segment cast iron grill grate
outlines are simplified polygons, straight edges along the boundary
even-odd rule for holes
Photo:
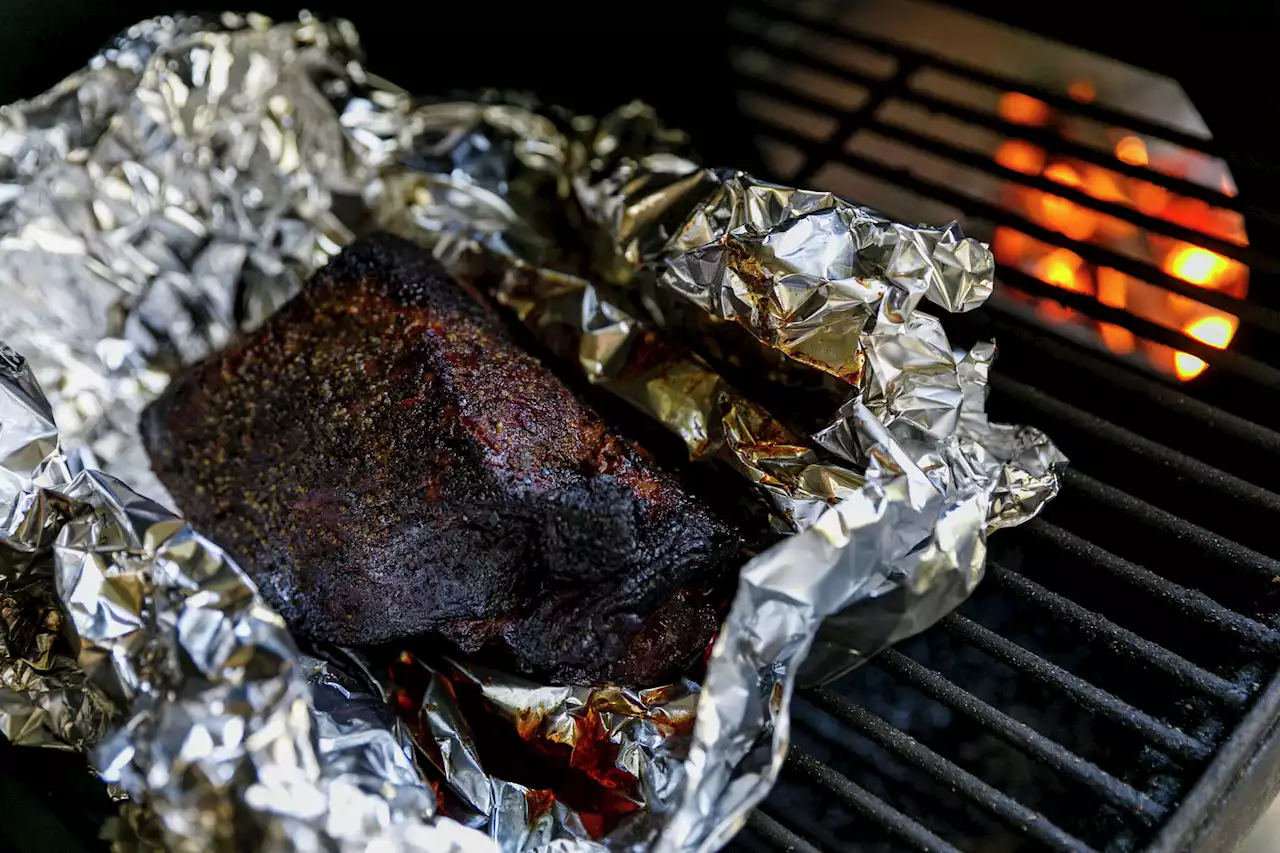
[[[748,1],[730,13],[730,57],[747,121],[783,183],[842,191],[852,185],[883,190],[878,207],[891,216],[929,220],[960,218],[970,234],[1002,226],[1237,317],[1240,328],[1229,349],[1216,348],[1158,323],[1002,264],[997,277],[1002,284],[1207,361],[1205,375],[1185,385],[1131,366],[1077,337],[1054,335],[1009,300],[995,298],[984,311],[944,320],[958,343],[994,336],[1002,351],[992,382],[992,415],[1045,428],[1074,461],[1062,494],[1043,519],[993,538],[987,580],[960,612],[831,686],[800,691],[794,709],[793,746],[778,786],[735,843],[740,848],[810,851],[1217,851],[1233,842],[1274,792],[1278,758],[1270,736],[1280,717],[1280,566],[1274,545],[1280,495],[1260,484],[1280,482],[1280,434],[1265,425],[1280,402],[1280,313],[1267,300],[1280,276],[1280,258],[1266,251],[1280,214],[1180,177],[1119,161],[1114,154],[938,96],[925,81],[940,75],[971,85],[1027,94],[1058,110],[1235,162],[1237,155],[1214,142],[868,34],[801,7]],[[1252,298],[1198,287],[1153,265],[1045,227],[1010,206],[977,196],[896,155],[904,150],[1055,196],[1153,233],[1201,246],[1249,267]],[[1241,214],[1250,229],[1251,245],[1238,244],[1004,165],[955,141],[946,128],[994,132]],[[913,112],[929,121],[898,121]]]

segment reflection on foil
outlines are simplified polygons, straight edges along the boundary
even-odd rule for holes
[[[435,800],[416,770],[404,731],[384,707],[328,664],[302,657],[280,618],[262,603],[251,581],[217,548],[163,508],[99,471],[72,473],[58,442],[51,411],[21,356],[0,348],[0,431],[4,444],[3,554],[0,579],[9,590],[37,583],[71,623],[77,679],[60,683],[79,711],[48,715],[46,733],[5,730],[18,743],[41,743],[54,735],[81,749],[95,742],[91,759],[104,780],[118,785],[153,816],[164,845],[174,851],[371,849],[484,851],[490,848],[485,837],[446,818],[433,820]],[[29,706],[5,717],[8,724],[45,711],[51,686],[37,681],[4,684],[5,709]],[[6,659],[6,668],[45,664]]]
[[[302,278],[350,239],[359,216],[339,217],[343,197],[357,197],[386,153],[380,136],[399,96],[366,88],[353,28],[310,21],[281,25],[227,14],[215,22],[195,18],[159,19],[136,25],[89,66],[46,94],[0,110],[0,273],[6,284],[7,310],[0,314],[0,338],[29,357],[68,442],[149,495],[164,496],[137,439],[137,411],[164,386],[173,367],[197,360],[269,314],[294,292]]]
[[[425,758],[444,780],[450,795],[442,798],[442,812],[462,822],[485,830],[507,850],[536,850],[560,840],[582,850],[597,849],[592,839],[606,837],[611,847],[630,839],[643,842],[651,831],[645,805],[669,800],[693,725],[698,684],[691,682],[645,689],[608,685],[598,687],[546,686],[470,664],[429,665],[406,653],[391,668],[398,706],[410,724]],[[508,780],[504,775],[523,776],[530,784]]]
[[[647,107],[631,104],[597,121],[501,99],[413,106],[401,91],[365,76],[350,25],[226,15],[215,21],[188,17],[141,23],[50,94],[0,110],[0,270],[14,308],[0,317],[0,334],[32,360],[7,355],[0,404],[0,518],[4,519],[0,590],[5,598],[0,724],[17,742],[94,748],[95,766],[152,814],[128,812],[130,826],[154,826],[170,849],[352,850],[483,849],[600,849],[711,850],[724,843],[772,784],[786,750],[788,701],[797,678],[826,679],[935,621],[965,598],[981,577],[986,532],[1025,521],[1055,494],[1064,459],[1038,430],[989,423],[983,411],[993,345],[955,352],[923,299],[951,312],[973,309],[990,294],[991,253],[956,229],[903,226],[828,194],[800,191],[697,165],[682,134],[664,128]],[[136,438],[136,414],[179,366],[197,360],[266,316],[352,235],[377,223],[428,244],[460,275],[487,289],[554,352],[679,435],[689,450],[759,487],[787,538],[747,564],[702,681],[645,690],[543,686],[458,663],[391,662],[391,685],[376,684],[381,662],[337,652],[306,658],[233,562],[166,510],[109,474],[162,499]],[[567,767],[579,788],[523,778],[502,759],[511,738],[557,773]],[[820,429],[795,428],[792,408],[826,407]],[[416,736],[416,768],[400,725],[382,707],[383,691]],[[713,345],[727,329],[742,333],[744,362]],[[781,389],[773,412],[751,398],[765,382]]]

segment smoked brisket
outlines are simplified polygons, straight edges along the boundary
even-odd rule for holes
[[[183,373],[143,415],[143,434],[156,472],[193,525],[227,550],[256,580],[265,598],[303,635],[340,644],[371,644],[436,633],[469,652],[500,647],[523,669],[574,684],[607,680],[645,684],[672,677],[701,653],[718,625],[723,593],[710,591],[736,567],[739,540],[730,527],[613,430],[541,363],[520,349],[485,301],[450,278],[428,254],[398,238],[376,235],[353,244],[306,284],[303,291],[245,340]]]

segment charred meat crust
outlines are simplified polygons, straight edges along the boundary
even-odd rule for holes
[[[718,623],[715,602],[702,592],[734,566],[738,540],[730,528],[614,432],[543,365],[517,347],[499,319],[424,252],[399,238],[376,234],[355,243],[309,281],[301,293],[240,344],[188,370],[144,413],[142,428],[154,469],[192,523],[239,560],[290,624],[305,635],[342,644],[369,644],[437,632],[467,651],[505,645],[523,668],[570,682],[613,680],[644,684],[672,676],[701,652]]]

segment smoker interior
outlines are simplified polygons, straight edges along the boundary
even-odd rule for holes
[[[1249,228],[1250,246],[1212,246],[1250,268],[1250,297],[1216,299],[1213,305],[1240,317],[1240,334],[1226,352],[1196,350],[1213,366],[1188,384],[1152,375],[1030,322],[997,298],[977,313],[944,319],[958,341],[994,337],[1002,350],[992,381],[992,416],[1045,427],[1074,461],[1061,496],[1038,521],[992,538],[987,580],[961,611],[836,684],[799,694],[792,752],[777,788],[736,843],[740,849],[986,851],[1229,850],[1275,790],[1276,761],[1270,737],[1276,722],[1276,546],[1269,530],[1280,499],[1263,485],[1278,483],[1280,436],[1271,430],[1280,375],[1276,370],[1275,214],[1268,207],[1276,166],[1226,134],[1209,144],[1122,114],[843,27],[817,7],[751,2],[729,13],[732,45],[815,75],[855,84],[866,96],[851,109],[835,108],[809,85],[780,84],[749,62],[736,87],[792,106],[790,114],[752,110],[750,134],[791,153],[790,177],[815,183],[846,170],[974,219],[1011,228],[1164,288],[1194,294],[1185,281],[1042,227],[1026,216],[876,153],[904,147],[1002,180],[1018,182],[1169,236],[1188,237],[1161,223],[975,155],[952,137],[901,124],[891,108],[907,104],[959,130],[974,125],[1075,158],[1149,178],[1172,191],[1241,212]],[[1022,127],[932,96],[916,83],[930,73],[1033,96],[1055,108],[1220,156],[1230,165],[1242,189],[1234,198],[1117,162],[1111,152],[1094,152],[1036,128]],[[1185,351],[1187,337],[1002,264],[1000,282]],[[854,68],[833,40],[878,58]],[[816,139],[806,113],[837,123],[835,131]],[[1215,108],[1236,102],[1229,90],[1218,90]],[[1264,104],[1249,111],[1265,122]]]
[[[1249,300],[1220,296],[1218,306],[1241,318],[1231,349],[1221,352],[1095,301],[1002,268],[1001,281],[1196,354],[1211,366],[1193,382],[1178,384],[1051,333],[998,306],[944,320],[955,344],[995,337],[1001,346],[989,408],[994,418],[1042,426],[1074,461],[1061,496],[1038,521],[993,537],[987,580],[959,613],[830,686],[801,691],[794,707],[793,745],[777,789],[734,843],[736,850],[859,851],[1220,851],[1231,847],[1275,792],[1280,758],[1273,734],[1280,716],[1280,564],[1272,526],[1280,516],[1280,437],[1273,431],[1280,376],[1274,364],[1279,336],[1277,160],[1267,151],[1280,115],[1272,96],[1250,85],[1247,102],[1232,86],[1263,70],[1276,15],[1217,3],[1162,46],[1150,15],[1086,1],[1052,17],[1037,4],[968,3],[984,14],[1162,72],[1180,80],[1216,134],[1211,144],[1172,135],[1227,160],[1241,189],[1234,198],[1149,175],[1177,192],[1202,192],[1246,219],[1251,245],[1220,249],[1250,267]],[[764,170],[755,142],[764,135],[799,150],[809,179],[833,162],[973,214],[1033,229],[1014,213],[980,208],[954,190],[848,149],[849,135],[877,124],[879,107],[890,98],[915,99],[909,77],[923,67],[961,75],[983,74],[824,23],[824,4],[648,4],[628,18],[572,27],[537,9],[482,22],[467,8],[435,8],[412,28],[385,4],[321,5],[316,10],[350,16],[365,35],[374,70],[419,92],[489,84],[529,89],[580,109],[600,110],[622,96],[642,96],[693,133],[710,160]],[[97,825],[112,809],[73,756],[30,753],[0,747],[0,837],[19,850],[98,849]],[[20,2],[6,11],[0,85],[4,100],[38,91],[89,54],[103,34],[165,7],[154,4],[59,4],[58,11]],[[727,60],[728,50],[744,44],[822,73],[856,81],[872,94],[849,110],[738,73]],[[817,143],[786,122],[737,114],[734,93],[752,88],[833,119],[838,132]],[[807,48],[811,40],[842,40],[892,57],[895,70],[888,78],[861,76]],[[1169,131],[1003,79],[986,82],[1157,137]],[[741,24],[743,11],[789,27],[790,40]],[[901,138],[943,157],[964,157],[945,138]],[[1156,270],[1132,270],[1157,286],[1188,287]],[[1188,48],[1205,42],[1211,59],[1186,60]]]

